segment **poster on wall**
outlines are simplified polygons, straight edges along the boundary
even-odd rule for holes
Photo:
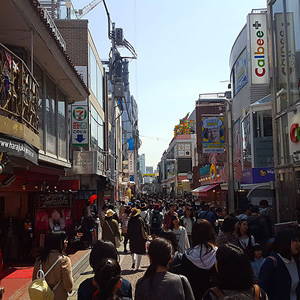
[[[246,48],[241,54],[237,60],[234,66],[234,70],[235,86],[234,84],[235,91],[235,95],[246,85],[248,81],[247,74],[247,55]]]
[[[224,139],[224,118],[222,117],[202,117],[201,122],[202,120],[202,129],[203,153],[224,153],[224,148],[225,144]]]
[[[129,175],[134,175],[135,168],[134,167],[134,152],[132,151],[128,151],[128,165]]]

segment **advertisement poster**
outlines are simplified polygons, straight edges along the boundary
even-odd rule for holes
[[[248,81],[247,76],[247,61],[246,48],[241,54],[237,60],[234,66],[235,86],[234,85],[235,91],[235,95],[246,85]]]
[[[202,127],[203,147],[203,153],[224,153],[224,118],[222,117],[204,117],[201,119],[202,123]]]

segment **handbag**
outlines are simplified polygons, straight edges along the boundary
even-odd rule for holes
[[[114,237],[115,245],[116,249],[117,248],[121,246],[121,240],[116,236],[115,235],[111,227],[107,221],[105,221],[107,224]]]

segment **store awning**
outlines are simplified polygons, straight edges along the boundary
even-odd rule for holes
[[[206,193],[211,190],[220,185],[219,182],[218,184],[214,184],[210,185],[201,186],[193,190],[192,189],[192,193],[193,195],[197,195],[201,196],[202,194],[204,197]]]

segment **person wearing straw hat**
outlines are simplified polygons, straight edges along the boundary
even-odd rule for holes
[[[121,242],[121,237],[119,229],[118,222],[117,221],[113,219],[114,213],[114,211],[110,209],[108,209],[105,214],[105,220],[102,226],[102,239],[110,241],[116,246],[115,237],[117,237]]]
[[[136,258],[137,255],[137,270],[139,270],[141,261],[142,255],[145,254],[145,244],[147,240],[147,235],[144,228],[143,220],[140,216],[141,210],[136,208],[132,208],[130,215],[130,218],[128,224],[127,234],[129,239],[130,249],[132,256],[132,268],[133,270],[135,268]]]

